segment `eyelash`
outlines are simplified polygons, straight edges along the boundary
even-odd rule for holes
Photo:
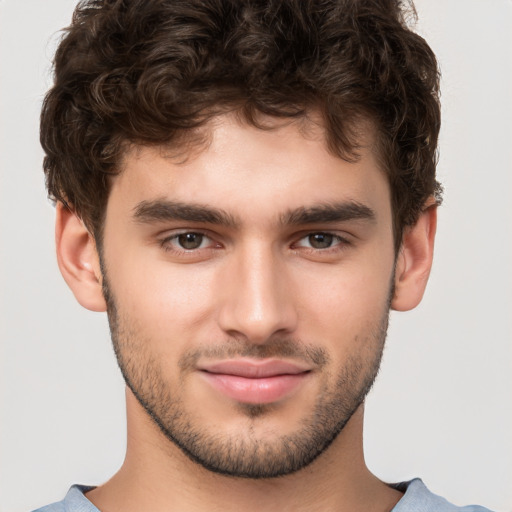
[[[180,248],[172,243],[173,241],[177,241],[180,236],[189,235],[197,235],[209,240],[213,242],[212,238],[205,233],[200,231],[183,231],[164,238],[159,243],[162,249],[167,252],[172,252],[178,254],[190,255],[196,253],[200,250],[215,249],[212,247],[200,247],[193,249]],[[221,244],[217,244],[219,248]]]
[[[166,237],[158,242],[160,246],[165,252],[171,252],[178,255],[196,255],[199,251],[210,250],[214,250],[222,247],[221,243],[215,243],[211,236],[203,232],[189,230],[191,231],[183,231]],[[295,251],[301,250],[316,254],[330,254],[334,252],[339,252],[352,245],[352,242],[346,238],[334,233],[327,231],[309,231],[296,240],[298,241],[291,244],[291,248]],[[210,240],[210,247],[201,247],[189,249],[183,248],[173,244],[173,241],[177,241],[179,237],[186,235],[197,235],[203,237],[201,244],[204,242],[204,239]],[[309,246],[298,245],[308,238],[319,235],[332,237],[333,245],[323,248],[316,248]]]
[[[319,252],[324,253],[341,250],[348,245],[350,245],[350,241],[343,237],[337,234],[331,232],[325,231],[316,231],[314,232],[309,232],[300,238],[294,245],[315,252]],[[298,245],[303,241],[315,236],[331,237],[332,246],[321,248],[309,247]],[[308,241],[311,243],[311,240]]]

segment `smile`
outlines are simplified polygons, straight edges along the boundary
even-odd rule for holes
[[[228,397],[242,403],[255,404],[268,404],[284,399],[294,391],[307,379],[311,372],[309,368],[304,368],[299,365],[283,361],[274,361],[229,360],[200,367],[201,374],[208,384]]]

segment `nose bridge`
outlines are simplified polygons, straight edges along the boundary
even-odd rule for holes
[[[245,338],[254,343],[263,343],[273,335],[288,333],[294,330],[296,325],[296,313],[287,280],[287,275],[280,255],[275,252],[268,241],[254,240],[235,251],[230,265],[228,282],[225,289],[220,314],[220,323],[223,330],[231,335]]]

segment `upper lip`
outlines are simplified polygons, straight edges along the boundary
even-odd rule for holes
[[[261,360],[235,359],[233,360],[227,360],[201,365],[198,369],[209,373],[218,374],[230,375],[248,378],[261,378],[272,377],[282,375],[294,375],[310,371],[310,368],[300,364],[281,360]]]

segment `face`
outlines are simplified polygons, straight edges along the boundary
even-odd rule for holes
[[[328,447],[363,401],[377,373],[384,342],[393,279],[394,257],[389,188],[369,146],[362,149],[358,163],[348,163],[328,153],[320,128],[303,130],[295,123],[282,124],[269,131],[255,129],[225,115],[210,126],[210,144],[180,160],[160,149],[138,148],[127,153],[121,174],[114,179],[106,214],[102,252],[104,288],[115,351],[127,385],[164,434],[194,460],[214,472],[253,478],[285,475],[306,466]]]

